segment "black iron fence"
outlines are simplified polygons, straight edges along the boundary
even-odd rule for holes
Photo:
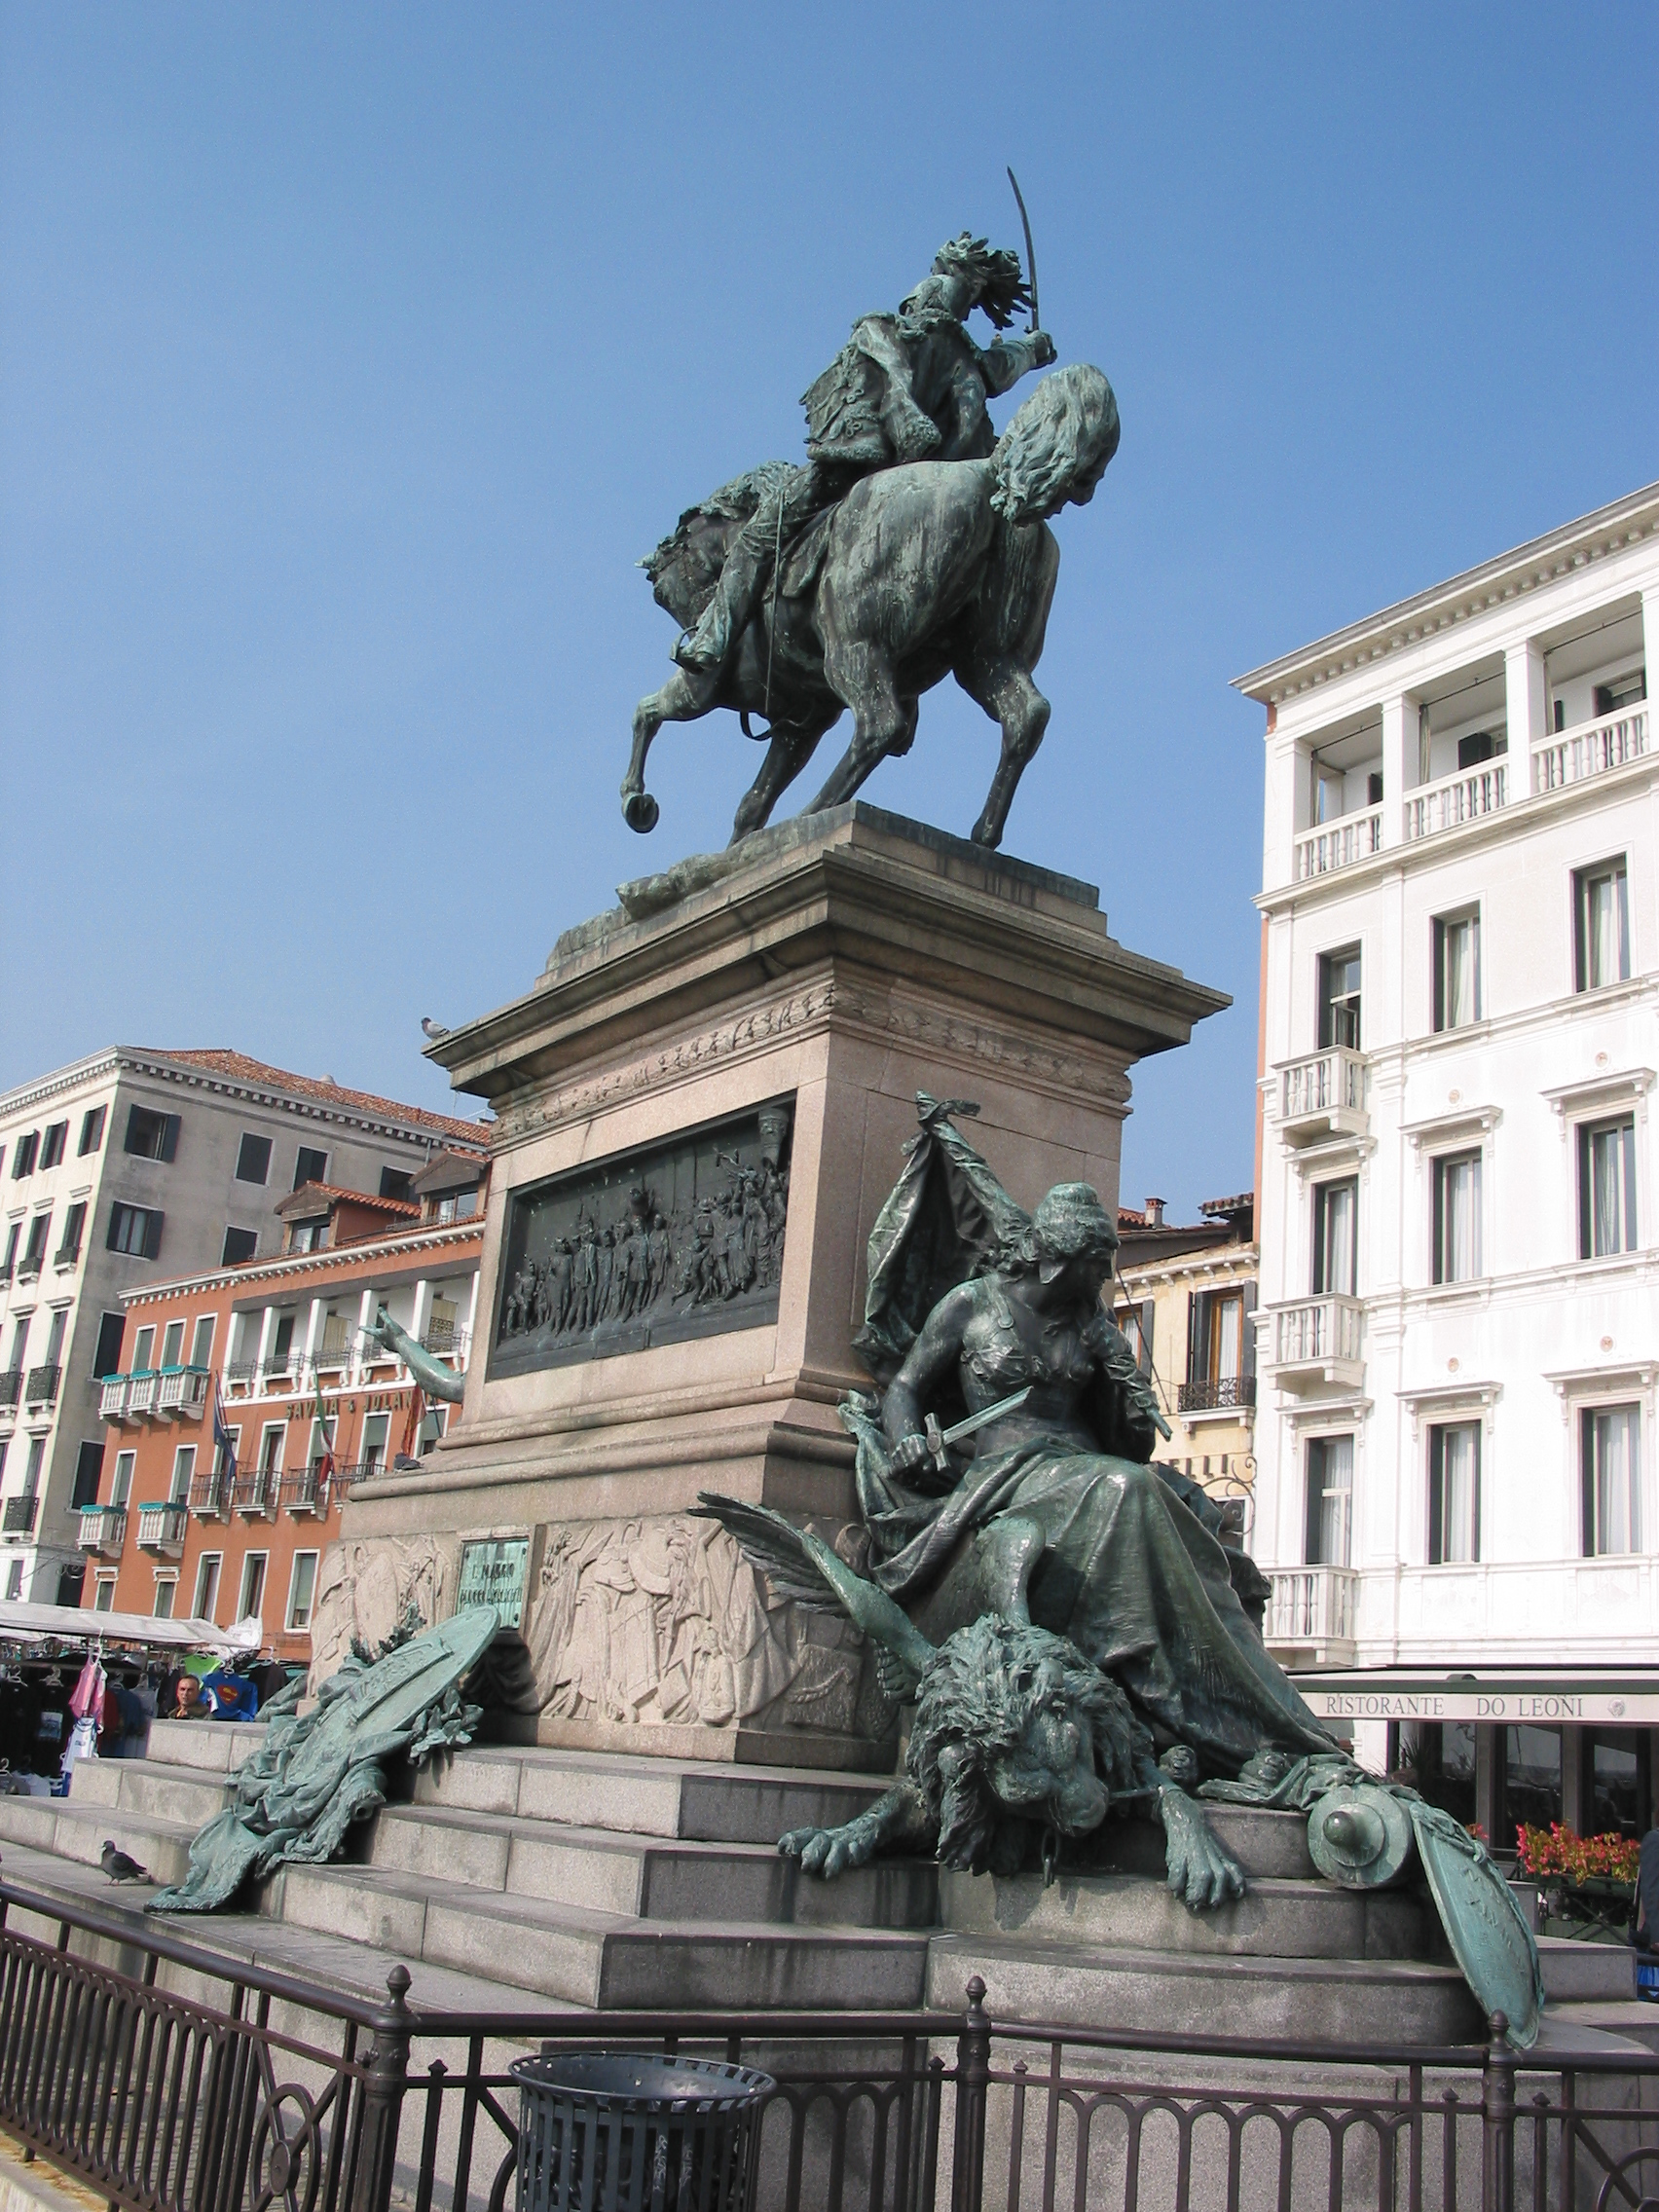
[[[965,2012],[864,2015],[456,2012],[410,2006],[408,1971],[393,1969],[384,2003],[368,2003],[208,1951],[172,1934],[0,1883],[0,2125],[131,2212],[504,2212],[517,2158],[517,2090],[506,2068],[523,2050],[602,2047],[719,2056],[764,2070],[776,2083],[761,2119],[756,2212],[1236,2212],[1258,2206],[1300,2212],[1633,2212],[1659,2203],[1659,2059],[1626,2050],[1517,2056],[1495,2019],[1487,2045],[1437,2048],[1230,2040],[1006,2026],[990,2019],[975,1979]]]

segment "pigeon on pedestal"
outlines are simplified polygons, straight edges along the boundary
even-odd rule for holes
[[[112,1840],[106,1840],[103,1844],[100,1857],[100,1865],[112,1882],[120,1882],[150,1879],[146,1868],[123,1851],[119,1850]]]

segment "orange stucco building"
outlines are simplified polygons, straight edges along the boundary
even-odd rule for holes
[[[120,1368],[101,1383],[106,1434],[96,1503],[81,1510],[79,1543],[88,1565],[82,1604],[93,1609],[212,1619],[222,1627],[255,1614],[262,1620],[262,1648],[286,1661],[310,1661],[310,1627],[323,1553],[338,1536],[341,1507],[352,1485],[430,1448],[456,1408],[424,1398],[405,1365],[363,1333],[380,1306],[435,1358],[464,1372],[475,1328],[487,1163],[480,1153],[440,1152],[398,1198],[307,1184],[277,1205],[283,1246],[277,1257],[129,1292]],[[229,1441],[216,1446],[215,1401]]]

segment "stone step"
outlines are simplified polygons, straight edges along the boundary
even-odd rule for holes
[[[1307,1815],[1218,1803],[1203,1804],[1204,1817],[1220,1844],[1234,1857],[1249,1877],[1312,1880],[1317,1874],[1307,1845]],[[1079,1871],[1164,1876],[1166,1839],[1161,1824],[1156,1820],[1109,1818],[1099,1830],[1077,1846]]]
[[[970,1976],[982,1976],[990,2016],[1064,2025],[1188,2034],[1348,2042],[1455,2043],[1484,2035],[1478,2008],[1456,1968],[1415,1961],[1281,1958],[1234,1953],[1222,1965],[1214,1956],[1192,1951],[1161,1952],[1004,1936],[947,1933],[934,1936],[929,1948],[927,2002],[943,2009],[960,2009]]]
[[[457,1971],[480,1973],[549,1998],[599,2008],[870,2009],[915,2006],[920,2000],[926,1965],[927,1933],[743,1923],[645,1922],[550,1900],[460,1888],[447,1882],[367,1866],[287,1866],[270,1886],[261,1904],[286,1923]]]
[[[177,1720],[156,1719],[150,1725],[147,1750],[150,1762],[222,1773],[233,1772],[267,1740],[265,1723],[258,1721]]]
[[[1440,1935],[1431,1911],[1414,1892],[1350,1892],[1320,1881],[1251,1877],[1244,1897],[1208,1910],[1191,1910],[1161,1883],[1141,1874],[1078,1876],[1061,1871],[1048,1888],[1038,1873],[1010,1878],[945,1873],[940,1878],[940,1919],[946,1930],[1050,1942],[1069,1948],[1081,1944],[1220,1959],[1249,1955],[1285,1959],[1423,1959],[1437,1956]]]
[[[1537,1944],[1547,1998],[1551,2003],[1627,2001],[1632,1995],[1632,1953],[1622,1944],[1591,1942],[1568,1938],[1538,1937]]]
[[[231,1799],[233,1787],[228,1778],[216,1778],[212,1773],[152,1760],[99,1759],[79,1761],[73,1769],[69,1801],[78,1805],[98,1805],[130,1814],[192,1823],[199,1827],[216,1816]]]
[[[929,1862],[894,1860],[858,1869],[830,1884],[808,1874],[770,1844],[736,1844],[623,1835],[614,1830],[503,1818],[442,1806],[389,1806],[377,1816],[366,1854],[370,1865],[488,1891],[514,1893],[653,1921],[756,1921],[870,1928],[932,1927],[938,1919],[938,1869]]]
[[[0,1796],[0,1838],[98,1870],[98,1879],[113,1895],[129,1886],[109,1883],[98,1864],[106,1839],[147,1867],[158,1886],[182,1880],[188,1869],[190,1845],[200,1824],[166,1820],[150,1814],[134,1815],[101,1804],[63,1799]],[[10,1852],[0,1855],[0,1861],[10,1872],[12,1862]],[[130,1889],[141,1898],[150,1892],[134,1883]]]
[[[717,1842],[772,1844],[792,1827],[839,1825],[872,1803],[886,1786],[879,1777],[846,1777],[815,1770],[687,1761],[547,1749],[487,1747],[464,1750],[448,1760],[432,1762],[415,1778],[414,1803],[644,1835]]]
[[[209,1916],[180,1916],[162,1925],[203,1949],[227,1958],[285,1972],[334,1992],[374,2000],[385,1998],[387,1973],[403,1960],[397,1955],[249,1912],[217,1912]],[[3,1857],[6,1877],[69,1905],[90,1905],[139,1930],[154,1930],[158,1918],[143,1911],[151,1888],[138,1885],[111,1886],[98,1869],[25,1847],[10,1846]],[[416,1962],[409,2001],[416,2006],[504,2012],[524,2008],[524,1990],[472,1973],[457,1973],[429,1963]],[[55,1929],[15,1910],[8,1925],[52,1939]],[[135,1971],[133,1953],[118,1957],[114,1946],[94,1946],[94,1953],[126,1972]],[[170,1970],[164,1968],[160,1977],[167,1987]]]

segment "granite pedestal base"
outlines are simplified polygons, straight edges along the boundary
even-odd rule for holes
[[[916,1126],[916,1092],[976,1101],[975,1141],[1022,1203],[1060,1180],[1089,1181],[1113,1206],[1134,1061],[1181,1044],[1224,997],[1116,942],[1092,888],[858,804],[793,823],[626,892],[627,904],[566,935],[529,993],[431,1047],[459,1088],[489,1099],[497,1114],[478,1320],[460,1419],[421,1469],[360,1485],[347,1506],[340,1619],[318,1624],[318,1668],[341,1646],[366,1570],[443,1615],[492,1572],[517,1641],[498,1647],[497,1724],[551,1746],[799,1766],[892,1767],[894,1715],[876,1692],[867,1656],[843,1623],[778,1604],[720,1530],[689,1514],[703,1489],[763,1502],[856,1543],[853,1452],[836,1403],[867,1382],[850,1348],[864,1308],[866,1240]]]

